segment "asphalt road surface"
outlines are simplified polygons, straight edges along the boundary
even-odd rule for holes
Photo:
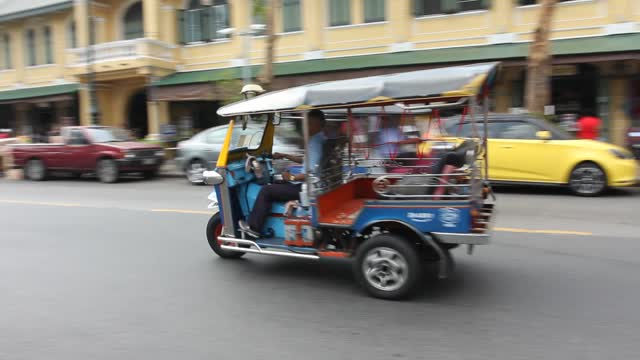
[[[218,259],[208,247],[204,234],[208,187],[192,187],[179,178],[104,185],[91,180],[57,180],[40,183],[0,180],[0,359],[392,359],[637,359],[640,348],[640,190],[629,190],[594,199],[572,197],[559,190],[501,189],[494,242],[469,256],[461,248],[454,252],[457,262],[456,274],[448,280],[426,279],[424,291],[408,302],[390,302],[369,298],[354,284],[349,261],[308,262],[304,260],[251,256],[237,262]]]

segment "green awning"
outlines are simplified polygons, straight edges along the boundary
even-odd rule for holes
[[[404,52],[356,56],[278,63],[274,65],[274,72],[276,76],[294,75],[312,73],[384,67],[431,64],[457,62],[476,62],[498,60],[521,59],[527,58],[529,43],[510,43],[502,44],[410,51]],[[557,40],[552,42],[553,54],[557,56],[598,54],[619,52],[640,51],[640,33]],[[241,67],[175,73],[157,82],[155,86],[164,86],[194,83],[198,83],[241,78]],[[257,75],[262,66],[256,65],[251,68],[253,76]]]
[[[65,84],[50,86],[28,88],[0,91],[0,102],[16,101],[21,100],[45,97],[50,96],[67,94],[75,92],[78,90],[80,84],[75,83],[71,84]]]

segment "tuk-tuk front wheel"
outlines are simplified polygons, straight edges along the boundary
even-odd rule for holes
[[[384,233],[373,237],[362,244],[357,251],[354,267],[355,277],[368,293],[374,297],[393,300],[408,297],[416,290],[422,276],[423,269],[418,250],[400,236]]]
[[[208,223],[206,230],[206,234],[208,242],[211,248],[216,254],[222,258],[229,259],[236,259],[241,257],[246,253],[242,252],[230,251],[222,249],[221,246],[225,243],[217,239],[222,233],[223,226],[219,212],[211,217]]]

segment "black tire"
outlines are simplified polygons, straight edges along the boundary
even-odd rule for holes
[[[211,217],[207,225],[206,230],[206,234],[209,245],[216,254],[222,258],[227,259],[237,259],[242,257],[246,253],[242,252],[231,251],[225,250],[220,248],[220,244],[217,238],[222,230],[222,224],[219,212]]]
[[[607,188],[607,177],[605,171],[598,165],[592,162],[583,162],[585,163],[578,164],[571,172],[569,179],[569,188],[573,194],[579,196],[592,197],[601,195]]]
[[[39,159],[30,159],[26,164],[24,170],[24,178],[33,181],[42,181],[46,179],[47,175],[47,170],[45,165],[43,161]]]
[[[202,172],[207,170],[205,163],[201,160],[197,159],[193,159],[195,160],[190,161],[185,170],[185,174],[188,181],[193,185],[204,185],[204,178]]]
[[[106,183],[116,183],[119,179],[120,174],[119,171],[118,166],[115,160],[111,159],[102,159],[98,161],[96,169],[96,175],[101,182]]]
[[[366,241],[358,248],[353,268],[355,277],[363,288],[373,297],[390,300],[403,299],[413,294],[417,289],[423,274],[423,262],[417,249],[402,237],[392,234],[386,233],[377,235]]]

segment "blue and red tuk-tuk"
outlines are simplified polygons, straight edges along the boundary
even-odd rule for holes
[[[488,244],[495,199],[487,179],[487,138],[486,117],[488,110],[489,90],[497,75],[500,63],[487,63],[312,84],[264,94],[220,108],[217,114],[231,119],[216,170],[204,173],[207,184],[214,185],[213,198],[219,202],[206,230],[209,245],[216,254],[225,259],[238,258],[248,253],[312,259],[331,258],[353,258],[355,278],[371,296],[388,299],[407,297],[419,287],[424,265],[428,262],[438,262],[438,276],[446,279],[454,263],[449,250],[467,244],[470,253],[474,246]],[[300,126],[306,150],[310,141],[308,112],[315,109],[323,111],[328,122],[322,147],[322,161],[313,168],[309,164],[309,152],[304,153],[304,180],[298,198],[287,202],[274,202],[267,220],[259,235],[249,233],[238,224],[249,217],[261,189],[266,185],[285,181],[275,169],[272,151],[275,128],[289,120]],[[448,115],[462,117],[466,127],[471,120],[474,137],[464,139],[439,131],[442,118]],[[248,122],[262,124],[264,130],[256,133],[246,132]]]

